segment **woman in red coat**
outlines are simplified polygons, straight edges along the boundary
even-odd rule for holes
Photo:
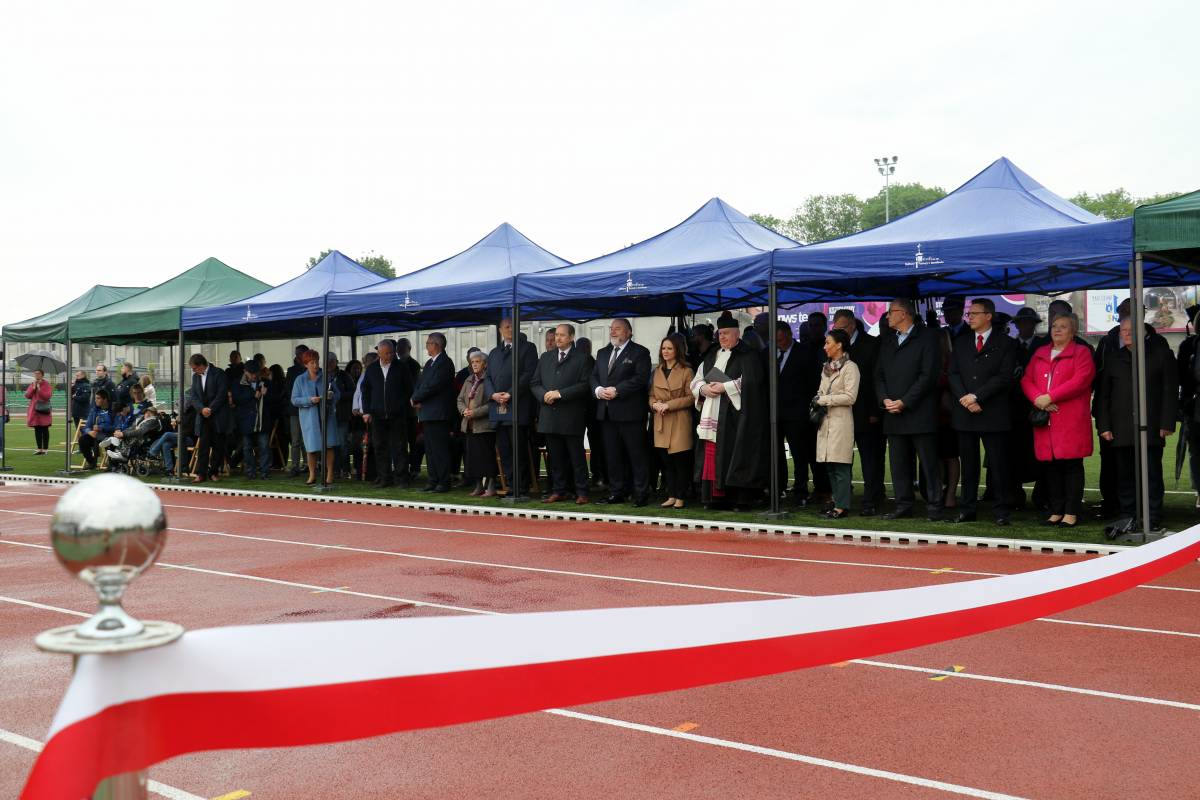
[[[1046,476],[1050,499],[1050,515],[1043,524],[1075,527],[1082,505],[1084,477],[1083,459],[1094,452],[1090,408],[1091,389],[1095,371],[1091,350],[1075,341],[1078,325],[1075,315],[1056,317],[1051,326],[1051,343],[1040,348],[1033,354],[1021,380],[1022,390],[1035,408],[1049,412],[1049,424],[1033,427],[1035,458],[1046,463]]]
[[[29,402],[27,410],[27,425],[35,430],[36,449],[35,455],[45,455],[49,446],[49,431],[52,424],[52,414],[50,410],[50,401],[52,393],[52,387],[49,382],[45,380],[42,370],[34,370],[33,374],[34,380],[27,388],[24,393]],[[39,411],[39,404],[45,411]]]

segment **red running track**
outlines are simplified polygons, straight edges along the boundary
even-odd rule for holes
[[[154,767],[151,777],[179,790],[174,797],[218,797],[245,790],[254,798],[340,796],[389,798],[554,797],[585,793],[622,797],[1186,797],[1200,779],[1200,764],[1168,745],[1200,734],[1200,678],[1193,667],[1200,648],[1200,569],[1192,564],[1155,583],[1052,619],[864,662],[572,709],[576,716],[547,713],[322,747],[192,755]],[[168,493],[162,494],[172,531],[162,559],[129,593],[127,607],[138,617],[176,620],[189,628],[286,621],[709,602],[906,587],[1049,567],[1076,558],[950,548],[887,548],[832,545],[767,535],[674,531],[636,526],[452,516],[379,507]],[[69,678],[67,660],[35,651],[32,636],[96,606],[90,588],[68,578],[46,549],[48,516],[61,491],[37,486],[0,488],[0,794],[15,797],[35,755],[19,743],[42,738]],[[964,672],[933,681],[955,664]]]

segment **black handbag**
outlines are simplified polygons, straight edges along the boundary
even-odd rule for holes
[[[828,411],[828,406],[818,405],[818,398],[814,397],[810,402],[809,415],[809,421],[815,428],[819,428],[823,422]]]
[[[1032,408],[1029,414],[1029,421],[1032,427],[1044,427],[1049,425],[1050,419],[1050,412],[1044,409]]]
[[[52,404],[48,401],[37,401],[34,406],[35,413],[40,414],[47,414],[52,412]]]

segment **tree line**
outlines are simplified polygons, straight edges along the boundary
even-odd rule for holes
[[[877,194],[864,200],[853,194],[818,194],[808,196],[787,220],[768,214],[750,214],[751,218],[762,225],[802,243],[810,244],[848,235],[885,224],[885,202],[884,191]],[[1131,216],[1138,205],[1160,202],[1179,196],[1182,192],[1169,192],[1136,198],[1123,187],[1094,195],[1082,192],[1070,198],[1071,202],[1097,215],[1110,220]],[[889,202],[891,219],[913,212],[945,196],[945,190],[939,186],[927,187],[919,183],[899,183],[891,185]]]

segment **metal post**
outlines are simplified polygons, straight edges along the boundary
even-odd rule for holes
[[[180,325],[178,342],[179,358],[178,365],[179,371],[177,377],[179,400],[179,409],[177,419],[176,458],[176,473],[173,480],[182,482],[184,471],[185,433],[183,426],[185,398],[187,397],[184,387],[187,360],[185,354],[185,347],[184,330]],[[172,476],[167,476],[169,482]]]
[[[1143,258],[1140,252],[1135,254],[1133,265],[1133,280],[1131,288],[1131,315],[1133,351],[1133,373],[1134,399],[1137,416],[1137,439],[1135,443],[1135,461],[1138,517],[1141,522],[1142,541],[1148,541],[1150,537],[1148,466],[1147,400],[1143,292]]]
[[[8,353],[6,347],[7,343],[6,339],[0,337],[0,354],[4,355],[0,363],[0,392],[4,392],[4,412],[9,414],[7,388],[7,369]],[[11,467],[6,464],[6,427],[0,419],[0,471],[11,471]]]
[[[171,409],[177,413],[181,410],[176,406],[176,387],[172,384],[170,399]],[[175,352],[175,346],[171,344],[168,348],[168,353],[169,357],[167,363],[168,365],[174,364]],[[169,365],[167,371],[165,369],[164,374],[169,370]]]
[[[777,307],[777,286],[773,279],[768,287],[769,339],[768,357],[769,429],[770,442],[769,447],[769,511],[760,516],[770,519],[779,519],[788,517],[790,513],[782,511],[780,499],[781,490],[777,466],[779,457],[778,422],[778,359],[779,355],[775,327],[778,318]]]
[[[511,424],[512,450],[512,473],[510,477],[510,492],[502,501],[509,503],[519,503],[529,501],[529,496],[521,494],[520,471],[520,462],[521,456],[519,430],[519,386],[520,316],[519,305],[514,303],[511,314],[513,343],[511,365],[511,398],[509,403]]]
[[[71,412],[73,396],[72,363],[72,344],[69,337],[66,341],[66,403],[65,424],[66,434],[64,446],[64,468],[62,474],[70,474],[70,461],[73,433]]]
[[[326,309],[322,323],[322,346],[321,357],[323,362],[321,399],[318,405],[320,416],[320,443],[318,467],[319,471],[318,478],[313,487],[314,491],[323,492],[330,488],[330,484],[326,483],[326,452],[328,416],[329,409],[328,396],[331,380],[329,358],[329,317]]]

